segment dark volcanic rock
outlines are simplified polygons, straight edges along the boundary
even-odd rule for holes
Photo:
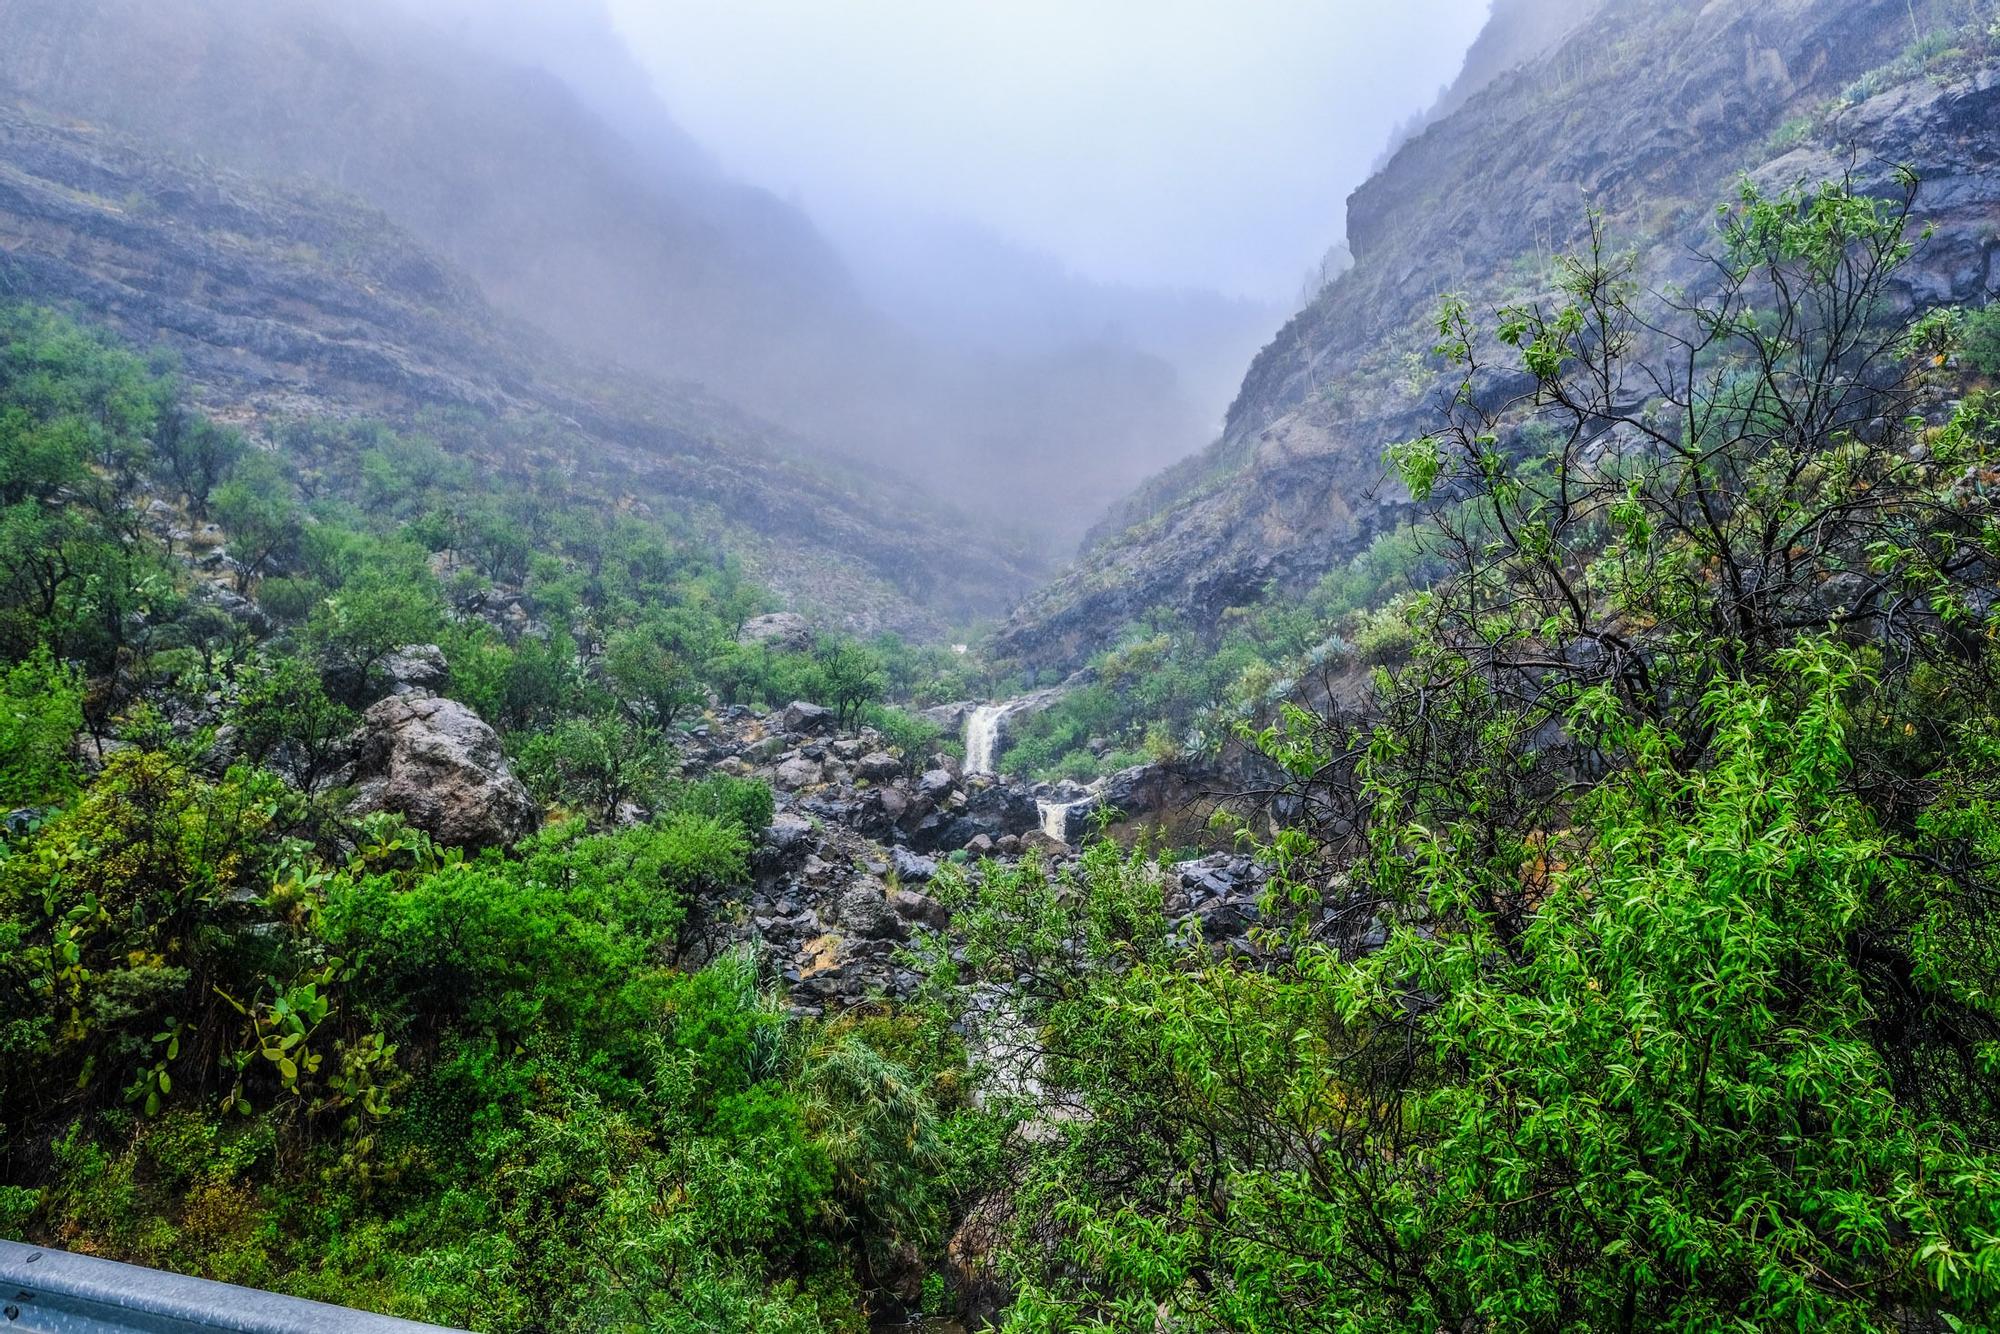
[[[786,732],[809,735],[825,735],[835,730],[836,720],[832,711],[821,706],[804,701],[793,701],[781,714],[781,724]]]

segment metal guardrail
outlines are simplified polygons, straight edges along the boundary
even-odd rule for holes
[[[441,1328],[326,1304],[0,1239],[0,1334],[416,1334]]]

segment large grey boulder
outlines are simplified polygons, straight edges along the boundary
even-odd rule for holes
[[[775,781],[780,788],[791,791],[815,785],[823,781],[824,773],[821,763],[804,756],[796,756],[783,762],[776,770]]]
[[[449,665],[443,650],[434,644],[409,645],[392,654],[383,661],[381,670],[386,678],[392,695],[436,694],[445,688],[449,680]]]
[[[856,770],[862,778],[872,782],[892,781],[903,773],[903,763],[894,756],[882,751],[873,751],[861,757],[856,763]]]
[[[783,712],[780,718],[781,725],[787,733],[817,735],[835,731],[837,720],[832,710],[806,701],[793,701]]]
[[[899,940],[908,938],[908,927],[890,902],[887,888],[882,882],[871,877],[861,877],[854,882],[841,894],[836,910],[839,924],[847,934],[862,940]]]
[[[454,701],[421,695],[384,698],[367,710],[355,739],[355,811],[393,811],[443,844],[466,848],[508,845],[534,831],[540,823],[540,809],[507,764],[497,734],[471,710]]]

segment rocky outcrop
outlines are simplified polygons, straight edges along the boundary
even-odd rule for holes
[[[708,953],[753,938],[796,1007],[809,1012],[854,1005],[875,994],[907,995],[919,984],[901,953],[927,933],[948,932],[951,917],[931,887],[950,864],[975,877],[985,858],[1008,863],[1033,854],[1060,871],[1097,832],[1096,812],[1111,803],[1131,827],[1167,816],[1199,785],[1175,771],[1146,765],[1089,785],[1024,783],[964,773],[952,757],[905,755],[875,729],[840,732],[825,711],[798,703],[767,713],[739,706],[718,709],[686,737],[687,770],[758,778],[773,785],[778,807],[752,858],[753,880],[736,903],[695,904],[695,935]],[[1188,935],[1246,948],[1250,909],[1234,913],[1208,908],[1212,926],[1190,919]],[[1075,802],[1075,815],[1050,834],[1049,812]],[[1262,882],[1245,877],[1239,900],[1253,901]]]
[[[1855,82],[1901,55],[1917,23],[1956,21],[1953,7],[1892,0],[1601,0],[1586,24],[1569,27],[1570,0],[1520,0],[1495,7],[1496,34],[1460,105],[1409,142],[1349,200],[1349,239],[1357,264],[1280,332],[1251,367],[1219,441],[1207,452],[1161,475],[1105,520],[1076,568],[1020,607],[995,636],[998,653],[1032,668],[1064,670],[1086,660],[1145,612],[1164,607],[1199,625],[1217,625],[1229,610],[1292,594],[1349,561],[1412,508],[1382,462],[1384,447],[1436,428],[1443,374],[1428,357],[1437,292],[1460,291],[1480,316],[1507,302],[1546,296],[1548,256],[1578,242],[1597,208],[1617,244],[1636,246],[1650,285],[1702,278],[1689,253],[1714,248],[1713,207],[1746,169],[1782,184],[1855,166],[1869,184],[1904,163],[1924,177],[1918,221],[1941,224],[1914,266],[1924,300],[1982,300],[1997,293],[1988,184],[2000,171],[2000,140],[1981,78],[1916,76],[1871,98]],[[1785,151],[1828,106],[1852,92],[1863,100],[1834,119],[1812,149]],[[1516,67],[1519,52],[1537,50],[1553,31],[1569,34]]]
[[[398,696],[438,694],[446,688],[450,676],[448,660],[440,647],[426,644],[408,646],[390,655],[381,665],[380,670],[388,682],[390,694]]]
[[[540,820],[540,809],[507,765],[497,733],[468,708],[454,701],[423,695],[386,697],[367,710],[354,743],[355,812],[392,811],[444,844],[471,849],[508,845],[534,831]]]
[[[810,623],[802,616],[795,613],[781,612],[754,617],[745,622],[738,633],[738,642],[745,645],[768,647],[774,651],[799,653],[811,651],[816,645],[817,637]]]

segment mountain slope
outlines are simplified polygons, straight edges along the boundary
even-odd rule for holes
[[[1617,242],[1639,247],[1648,281],[1699,278],[1690,256],[1709,242],[1712,208],[1742,171],[1762,168],[1774,186],[1854,168],[1865,182],[1891,189],[1894,164],[1910,164],[1924,177],[1918,213],[1939,228],[1921,259],[1926,301],[1981,299],[1997,287],[1994,171],[2000,157],[1993,98],[1977,53],[1939,55],[1942,83],[1921,64],[1893,66],[1911,40],[1913,8],[1894,0],[1609,0],[1588,24],[1485,85],[1409,144],[1351,198],[1349,231],[1357,265],[1281,331],[1253,364],[1218,443],[1149,483],[1101,528],[1080,564],[1017,611],[996,640],[1001,654],[1038,667],[1070,667],[1151,608],[1166,608],[1206,626],[1273,589],[1296,590],[1346,561],[1410,511],[1406,495],[1384,475],[1383,447],[1429,431],[1439,418],[1429,324],[1440,292],[1463,291],[1475,312],[1536,295],[1547,281],[1549,258],[1585,233],[1588,209],[1602,210]],[[1928,16],[1939,23],[1958,16],[1964,5],[1939,2]],[[1498,16],[1520,26],[1519,5]]]
[[[599,4],[534,0],[8,0],[0,6],[0,92],[57,114],[90,120],[262,177],[307,177],[366,200],[473,277],[495,305],[590,354],[661,378],[694,380],[828,453],[868,458],[922,482],[932,493],[984,506],[994,494],[1016,498],[1006,520],[1060,553],[1110,501],[1160,465],[1210,439],[1221,405],[1203,365],[1217,348],[1231,349],[1233,379],[1251,345],[1225,327],[1169,364],[1137,337],[1043,328],[1028,349],[985,346],[976,313],[965,338],[886,315],[877,306],[895,293],[861,291],[843,258],[799,208],[730,179],[671,121]],[[1071,283],[1058,296],[1082,309],[1094,294]],[[1080,455],[1106,461],[1086,473],[1073,465]],[[1200,318],[1231,319],[1219,299]]]
[[[645,369],[702,380],[725,393],[742,381],[744,366],[771,367],[821,350],[796,344],[867,318],[837,261],[801,215],[769,196],[681,169],[668,176],[586,111],[557,80],[459,47],[386,3],[268,5],[250,0],[12,0],[0,10],[0,86],[53,112],[92,119],[261,176],[308,176],[369,201],[475,276],[497,304],[593,351],[622,351]]]
[[[566,355],[537,330],[495,313],[470,279],[373,211],[320,190],[277,187],[168,156],[108,133],[0,107],[0,293],[56,303],[173,352],[211,410],[256,428],[296,414],[377,415],[405,421],[440,411],[470,414],[488,466],[530,476],[541,467],[592,469],[610,479],[636,503],[712,518],[715,534],[778,591],[856,627],[935,631],[1018,591],[1027,579],[1021,560],[982,542],[966,520],[909,502],[893,483],[853,463],[841,470],[804,460],[795,440],[686,386],[673,389]]]

